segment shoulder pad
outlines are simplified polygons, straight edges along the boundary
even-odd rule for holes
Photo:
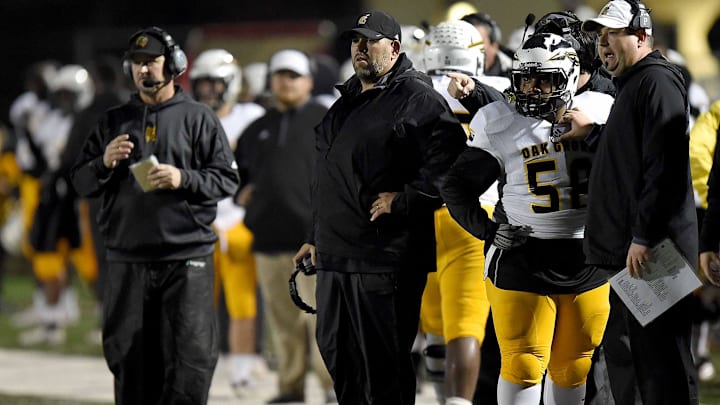
[[[516,112],[512,105],[504,101],[496,101],[485,106],[478,111],[478,114],[482,114],[484,116],[485,124],[485,132],[488,134],[493,134],[501,132],[507,129],[511,125],[513,121],[510,117]]]
[[[572,108],[576,108],[584,112],[593,123],[604,124],[607,120],[607,118],[614,102],[614,98],[607,94],[594,91],[586,91],[576,96],[575,96],[572,102]]]

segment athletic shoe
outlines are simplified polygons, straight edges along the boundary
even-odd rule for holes
[[[266,404],[294,403],[304,403],[304,394],[292,393],[287,393],[285,394],[280,394],[273,398],[267,401]]]
[[[255,389],[257,385],[255,381],[249,378],[231,382],[231,389],[237,398],[246,398],[253,395]]]
[[[64,344],[66,341],[66,335],[65,328],[52,325],[41,325],[23,332],[19,334],[18,338],[20,346],[33,346],[45,344],[52,346],[56,346]]]
[[[44,293],[42,290],[36,290],[33,294],[33,302],[31,306],[12,315],[11,318],[11,325],[17,328],[25,328],[40,325],[45,321],[48,308]]]
[[[696,367],[698,374],[699,379],[704,382],[712,380],[715,376],[716,372],[713,364],[711,360],[707,357],[703,357],[698,360]]]

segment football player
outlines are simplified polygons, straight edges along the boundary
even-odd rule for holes
[[[614,99],[605,94],[588,90],[575,98],[580,74],[580,62],[576,51],[570,43],[556,34],[540,33],[530,37],[516,53],[511,76],[514,106],[503,101],[491,103],[480,109],[471,122],[469,148],[462,154],[449,173],[442,193],[452,216],[469,232],[480,239],[492,242],[485,265],[486,288],[502,356],[497,395],[499,404],[539,404],[541,394],[540,384],[546,369],[548,373],[544,397],[544,404],[581,404],[585,395],[585,385],[593,351],[602,338],[609,311],[609,287],[604,277],[585,267],[582,247],[588,174],[591,166],[591,153],[581,141],[554,142],[569,128],[559,122],[570,107],[589,113],[593,122],[604,123]],[[476,199],[499,178],[503,178],[501,198],[506,218],[491,220]]]
[[[68,185],[68,168],[61,166],[61,158],[76,116],[92,103],[95,91],[93,81],[88,72],[82,65],[70,64],[61,67],[48,81],[50,109],[36,109],[31,115],[25,144],[31,152],[31,164],[24,160],[19,162],[29,176],[37,176],[36,192],[21,192],[32,217],[28,228],[33,273],[43,287],[44,299],[38,308],[40,312],[39,326],[22,332],[18,337],[22,345],[50,344],[55,346],[66,342],[65,327],[78,321],[80,314],[76,295],[68,279],[68,262],[72,263],[79,275],[90,284],[94,283],[98,273],[97,264],[90,233],[86,205],[80,204],[72,187]],[[28,326],[20,317],[16,317],[17,326]],[[27,179],[23,187],[33,185],[32,181]],[[26,155],[18,153],[19,158]]]
[[[446,398],[445,405],[471,405],[478,375],[480,362],[480,347],[484,339],[489,307],[482,278],[484,242],[472,236],[452,219],[445,206],[435,212],[435,229],[437,245],[437,272],[429,273],[421,308],[421,328],[426,334],[426,365],[430,377],[437,382],[436,390],[440,399]],[[424,52],[424,65],[433,81],[435,89],[443,95],[466,130],[471,118],[469,112],[455,99],[448,94],[447,89],[450,78],[447,74],[460,73],[475,77],[482,83],[489,85],[496,84],[495,100],[503,100],[500,92],[510,85],[509,79],[498,77],[493,80],[483,76],[484,52],[484,43],[479,31],[469,23],[458,20],[443,22],[432,28]],[[492,187],[479,198],[485,208],[490,213],[498,199],[496,187]]]
[[[230,380],[232,389],[237,396],[246,396],[255,385],[251,373],[257,361],[255,352],[256,294],[256,279],[254,258],[251,251],[252,235],[243,222],[245,209],[234,203],[232,197],[219,201],[214,226],[218,235],[218,240],[215,251],[216,295],[222,285],[225,301],[230,319],[228,331]],[[248,125],[264,114],[265,109],[252,102],[235,103],[241,88],[242,76],[240,68],[232,54],[223,49],[210,49],[199,54],[189,73],[194,98],[212,108],[219,118],[232,149],[235,149],[239,137]]]

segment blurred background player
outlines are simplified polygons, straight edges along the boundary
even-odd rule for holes
[[[427,33],[423,27],[415,25],[401,25],[401,36],[403,39],[403,51],[413,64],[414,68],[419,71],[426,72],[426,68],[424,64],[424,50],[427,38],[426,39]]]
[[[705,213],[708,208],[708,181],[713,164],[718,139],[720,135],[720,101],[716,101],[710,107],[709,111],[700,114],[690,132],[690,160],[694,191],[699,223],[702,224]],[[703,286],[696,295],[693,330],[693,358],[698,371],[698,376],[701,381],[711,380],[716,374],[710,351],[710,331],[712,324],[716,322],[720,316],[720,288],[705,282]]]
[[[265,62],[254,62],[242,66],[242,76],[243,80],[239,97],[239,102],[253,102],[267,109],[272,106],[273,101],[268,87],[269,83],[268,76],[268,64]]]
[[[255,262],[251,251],[252,235],[243,222],[245,209],[235,204],[233,196],[218,202],[217,215],[213,225],[218,235],[214,256],[216,276],[216,293],[222,288],[229,319],[228,337],[230,383],[235,394],[244,397],[255,384],[251,372],[259,359],[255,356],[256,318],[257,311]],[[209,49],[199,54],[189,72],[193,96],[197,100],[211,107],[219,118],[232,149],[236,148],[240,136],[248,125],[264,114],[264,108],[252,102],[237,103],[237,98],[241,90],[242,76],[241,70],[233,55],[223,49]]]
[[[482,277],[484,262],[484,243],[467,232],[452,219],[446,207],[442,207],[435,212],[435,230],[437,246],[437,271],[429,273],[421,308],[421,328],[426,334],[427,346],[425,356],[429,377],[444,384],[435,384],[440,402],[449,405],[471,404],[478,376],[481,359],[480,350],[484,337],[489,308]],[[442,94],[466,131],[472,117],[459,101],[449,95],[447,89],[450,79],[446,74],[461,73],[483,81],[484,42],[478,30],[469,23],[460,20],[443,22],[431,28],[424,51],[423,64],[432,79],[435,89]],[[496,186],[491,188],[479,199],[490,213],[498,199]],[[497,100],[503,100],[501,93],[511,82],[506,78],[507,84],[498,86]]]
[[[21,251],[22,233],[21,206],[18,200],[18,188],[21,177],[21,171],[17,163],[14,152],[15,146],[15,139],[11,130],[0,122],[0,313],[4,313],[7,308],[3,297],[5,292],[4,281],[6,266],[6,256],[11,255],[19,256]]]
[[[120,59],[114,56],[103,55],[94,59],[88,70],[94,84],[94,96],[91,104],[86,108],[76,115],[65,146],[60,158],[60,173],[69,173],[72,166],[86,139],[102,114],[107,110],[126,101],[129,97],[129,92],[123,85]],[[107,264],[104,241],[101,234],[97,220],[101,202],[98,198],[80,198],[78,202],[78,211],[81,225],[81,229],[89,230],[97,264],[97,276],[93,284],[96,301],[96,312],[100,318],[101,313],[104,284],[107,273]],[[99,327],[90,331],[86,341],[95,345],[101,344],[101,335]]]
[[[10,107],[9,116],[13,129],[15,141],[15,157],[17,165],[21,171],[19,182],[19,194],[20,210],[13,214],[11,223],[20,225],[3,228],[3,243],[7,251],[21,253],[27,260],[31,260],[32,250],[27,237],[38,202],[40,185],[39,178],[45,168],[43,160],[34,158],[41,153],[32,141],[31,133],[35,131],[40,120],[50,109],[50,105],[48,83],[56,73],[59,66],[55,61],[41,61],[30,66],[25,73],[25,87],[26,91],[16,98]],[[39,284],[33,295],[32,305],[28,308],[14,314],[10,320],[14,327],[26,327],[38,324],[46,307],[43,288]]]
[[[89,213],[86,205],[80,204],[76,194],[69,181],[69,166],[63,166],[61,161],[76,115],[90,105],[94,96],[94,84],[87,70],[79,65],[65,65],[54,74],[47,85],[50,91],[50,109],[38,119],[37,127],[29,132],[28,143],[32,145],[32,155],[36,162],[36,169],[40,177],[40,190],[29,236],[33,251],[31,261],[34,274],[43,287],[45,303],[38,327],[19,334],[20,343],[26,345],[44,343],[59,344],[65,342],[65,326],[78,320],[80,316],[76,293],[68,283],[68,265],[71,260],[75,269],[82,278],[92,284],[97,276],[97,266],[89,224]]]
[[[328,108],[336,101],[339,96],[339,92],[333,87],[339,82],[339,65],[336,59],[330,55],[322,54],[315,54],[311,56],[311,62],[313,66],[313,80],[314,84],[312,94],[313,99]]]

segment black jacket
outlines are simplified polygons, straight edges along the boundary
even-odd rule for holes
[[[600,136],[590,178],[588,210],[584,244],[587,263],[607,267],[624,267],[629,246],[633,242],[652,247],[666,237],[670,237],[692,265],[697,263],[697,224],[689,166],[689,140],[687,134],[687,98],[681,73],[655,50],[616,79],[617,95],[606,125]]]
[[[253,251],[266,253],[295,252],[304,240],[311,224],[310,194],[315,162],[315,134],[314,129],[320,122],[327,111],[326,107],[314,101],[309,101],[296,109],[281,112],[276,109],[269,109],[264,116],[255,121],[243,132],[235,152],[240,171],[241,188],[251,183],[254,187],[252,199],[246,208],[245,223],[253,234]]]
[[[413,69],[410,61],[402,54],[393,69],[372,88],[362,93],[360,80],[354,76],[338,88],[343,95],[331,108],[317,129],[318,157],[316,181],[313,188],[313,214],[314,226],[310,241],[316,245],[318,252],[344,258],[359,259],[381,264],[417,263],[430,270],[435,269],[433,211],[442,205],[438,190],[444,175],[465,146],[466,137],[462,128],[444,99],[433,88],[429,77]],[[374,223],[370,221],[371,205],[381,192],[397,192],[390,214],[381,215]]]
[[[221,125],[214,112],[207,107],[194,101],[177,86],[175,95],[165,103],[155,106],[145,105],[136,94],[124,105],[108,110],[88,138],[71,172],[73,185],[79,194],[86,197],[101,196],[102,204],[97,220],[106,242],[109,261],[143,262],[186,259],[212,253],[213,245],[217,238],[211,226],[216,214],[217,201],[233,194],[237,190],[238,178],[233,155]],[[176,190],[156,190],[144,193],[129,169],[129,165],[147,158],[151,153],[155,155],[160,163],[170,164],[180,169],[182,176],[180,188]],[[129,134],[135,146],[129,159],[120,162],[115,169],[107,169],[102,162],[106,145],[119,134]],[[151,135],[155,127],[155,140]]]
[[[616,91],[615,86],[611,79],[607,78],[602,72],[603,68],[599,68],[591,74],[590,79],[581,87],[577,89],[576,95],[580,94],[586,91],[593,91],[610,95],[613,97],[616,97]]]

